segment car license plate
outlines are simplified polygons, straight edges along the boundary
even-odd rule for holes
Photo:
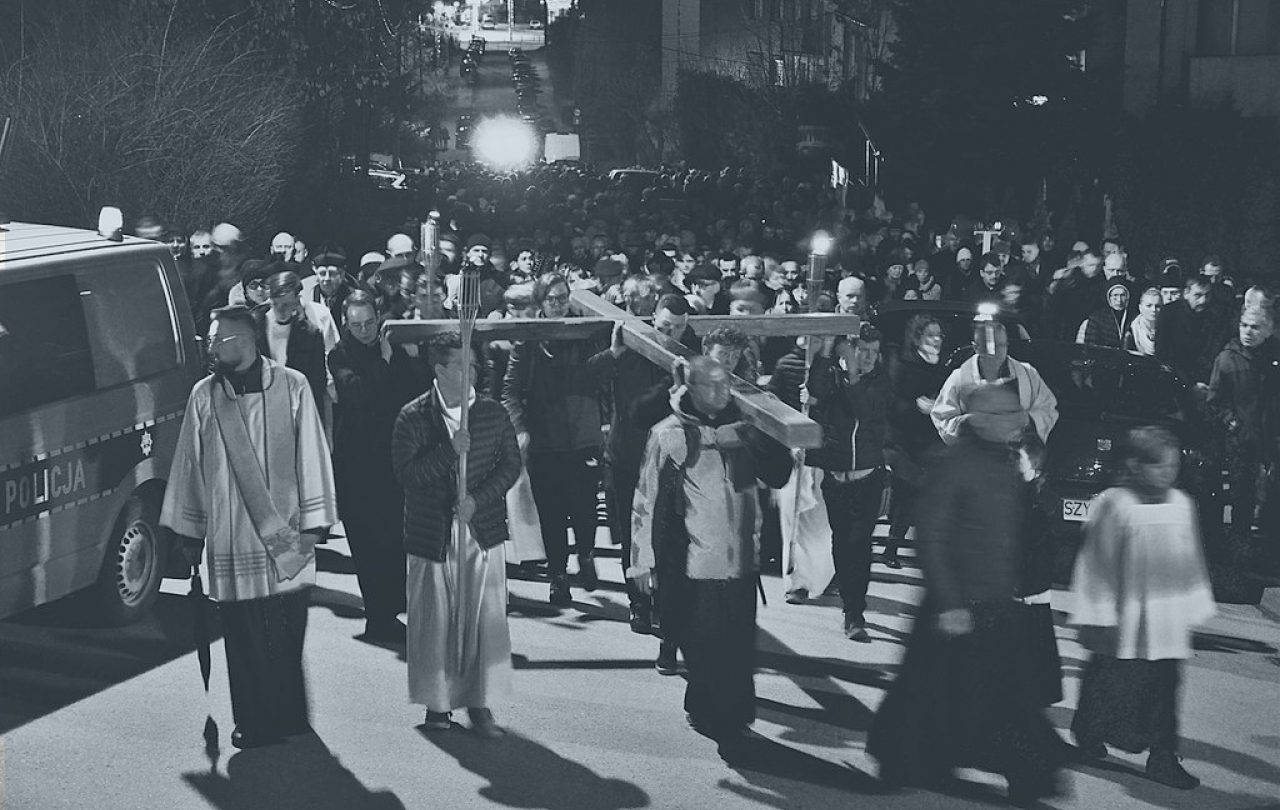
[[[1062,505],[1062,517],[1064,521],[1079,522],[1086,522],[1092,504],[1092,500],[1070,499],[1064,498]]]

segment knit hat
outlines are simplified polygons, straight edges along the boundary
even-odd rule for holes
[[[211,241],[218,247],[225,248],[238,243],[242,240],[242,233],[239,228],[229,223],[224,222],[215,225],[211,232]]]
[[[389,255],[394,256],[412,253],[414,249],[414,244],[411,237],[402,233],[395,233],[387,241],[387,251]]]
[[[247,287],[251,281],[264,281],[274,272],[278,270],[274,262],[257,259],[250,259],[243,262],[241,266],[241,284]]]
[[[623,270],[622,263],[614,259],[608,257],[604,257],[596,262],[592,273],[598,278],[613,278],[621,275]]]
[[[312,266],[316,268],[325,267],[336,267],[341,270],[345,270],[346,262],[346,256],[336,251],[327,251],[315,257],[312,261]]]
[[[480,233],[474,233],[466,240],[465,249],[467,251],[474,247],[483,247],[488,250],[492,250],[492,240],[486,234]]]

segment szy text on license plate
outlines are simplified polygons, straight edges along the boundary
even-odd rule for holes
[[[1069,499],[1064,498],[1062,504],[1062,517],[1064,521],[1083,522],[1087,520],[1093,500]]]

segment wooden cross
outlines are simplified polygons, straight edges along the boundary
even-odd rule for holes
[[[476,340],[550,340],[583,339],[609,332],[617,322],[623,322],[622,339],[628,348],[669,371],[681,360],[687,360],[695,356],[684,345],[658,331],[643,318],[627,312],[589,291],[576,290],[572,292],[571,307],[580,317],[569,319],[513,319],[476,321],[473,333]],[[731,394],[745,420],[789,448],[815,448],[822,444],[822,431],[818,424],[751,382],[735,376],[731,378]],[[736,327],[748,335],[777,337],[857,335],[861,320],[855,315],[819,313],[798,315],[744,316],[689,316],[689,325],[699,336],[724,326]],[[386,322],[389,340],[394,343],[416,343],[438,334],[460,331],[458,320],[391,320]]]

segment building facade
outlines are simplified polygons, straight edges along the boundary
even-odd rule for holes
[[[1273,0],[1128,0],[1125,18],[1124,107],[1129,112],[1140,117],[1158,104],[1185,104],[1208,107],[1229,103],[1247,117],[1280,117],[1280,3]]]
[[[662,97],[668,105],[674,96],[680,69],[708,70],[759,85],[797,86],[817,84],[833,89],[852,83],[859,99],[865,100],[876,87],[874,64],[884,56],[893,27],[887,3],[882,0],[663,0],[662,27]]]

